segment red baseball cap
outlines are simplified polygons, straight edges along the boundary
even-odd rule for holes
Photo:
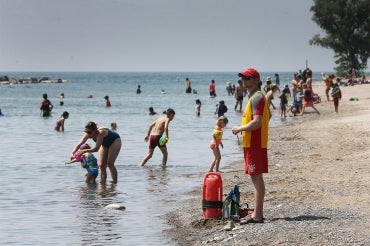
[[[260,75],[258,71],[256,69],[252,68],[249,68],[243,72],[239,73],[238,76],[241,77],[247,77],[258,78],[256,79],[260,80]]]

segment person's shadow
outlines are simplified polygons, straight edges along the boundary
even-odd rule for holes
[[[274,218],[269,221],[273,221],[282,220],[289,221],[306,221],[323,220],[330,220],[331,218],[323,216],[305,215],[301,215],[294,217],[290,217]]]

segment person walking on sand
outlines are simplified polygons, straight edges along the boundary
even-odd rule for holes
[[[209,172],[213,172],[215,167],[215,172],[220,172],[219,167],[220,162],[221,158],[221,155],[219,146],[223,147],[222,138],[223,132],[223,128],[227,126],[228,120],[225,116],[222,116],[218,118],[216,122],[216,126],[214,128],[212,135],[212,140],[210,144],[210,148],[212,149],[214,155],[214,159],[211,163],[210,167]]]
[[[306,86],[308,85],[304,84],[303,85],[304,92],[303,97],[304,101],[301,113],[299,114],[302,116],[304,114],[306,106],[307,107],[312,107],[315,111],[317,114],[321,114],[320,113],[316,108],[314,105],[313,98],[313,93],[312,88]]]
[[[331,94],[331,95],[333,98],[334,105],[335,109],[335,113],[338,113],[339,100],[341,100],[342,96],[341,90],[340,89],[338,83],[333,83],[332,87],[333,87]]]
[[[325,74],[323,73],[321,73],[322,78],[324,81],[326,89],[325,90],[325,96],[326,94],[327,102],[329,102],[330,101],[329,96],[329,92],[333,83],[333,79],[335,78],[334,74],[328,75],[330,76],[325,76]]]
[[[54,129],[56,131],[63,131],[64,133],[64,123],[67,118],[68,120],[69,114],[67,111],[64,111],[60,117],[57,121],[55,126]]]
[[[84,134],[77,145],[74,148],[71,153],[71,161],[74,157],[74,155],[78,150],[82,154],[84,153],[97,152],[98,150],[99,156],[98,155],[101,173],[101,178],[100,183],[106,183],[107,175],[106,169],[109,167],[113,183],[117,183],[118,177],[117,170],[115,166],[115,162],[121,149],[122,142],[120,136],[117,132],[105,127],[100,127],[94,122],[90,121],[85,125]],[[92,148],[82,149],[79,148],[84,144],[85,144],[88,139],[93,139],[95,142],[95,147]]]
[[[163,154],[162,165],[166,167],[168,155],[166,144],[169,138],[169,123],[173,120],[175,116],[175,111],[170,108],[165,111],[163,116],[157,119],[153,122],[150,125],[148,129],[147,134],[144,139],[147,143],[149,140],[149,146],[147,155],[145,156],[140,165],[140,166],[144,166],[146,163],[152,156],[157,145]],[[164,134],[166,139],[161,145],[160,142],[161,138]]]
[[[242,105],[244,97],[246,94],[245,90],[242,85],[242,81],[240,80],[238,80],[238,83],[235,88],[235,96],[236,102],[234,107],[234,111],[237,111],[238,105],[239,107],[239,111],[242,111]]]
[[[241,125],[232,127],[232,133],[235,134],[242,133],[242,142],[244,151],[245,167],[245,173],[250,175],[255,190],[254,193],[254,210],[252,214],[242,219],[240,223],[242,224],[249,223],[263,223],[263,208],[265,192],[265,185],[263,177],[263,173],[268,173],[268,158],[267,154],[269,115],[269,106],[266,98],[259,88],[260,75],[258,71],[253,68],[249,68],[246,70],[238,74],[242,79],[244,86],[248,92],[249,98],[242,117]]]

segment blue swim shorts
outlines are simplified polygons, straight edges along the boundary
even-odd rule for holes
[[[87,168],[87,170],[88,174],[93,175],[91,176],[97,177],[99,173],[99,169],[97,168]]]

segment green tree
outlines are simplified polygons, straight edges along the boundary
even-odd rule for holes
[[[334,57],[337,65],[336,69],[338,76],[343,76],[350,66],[361,72],[363,72],[367,67],[367,62],[370,55],[370,0],[314,0],[314,4],[310,9],[313,14],[312,19],[323,29],[325,36],[321,38],[320,34],[316,34],[310,41],[310,45],[316,45],[332,49],[335,53]]]

